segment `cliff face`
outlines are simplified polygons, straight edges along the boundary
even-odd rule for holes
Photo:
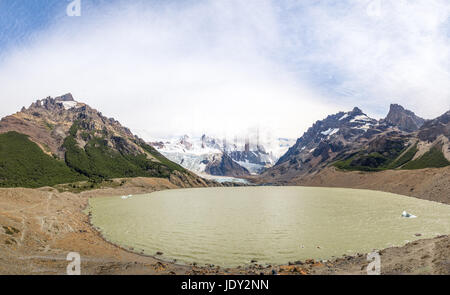
[[[444,114],[433,120],[428,120],[430,121],[425,122],[418,132],[418,136],[420,140],[427,141],[431,142],[436,140],[440,136],[442,135],[450,139],[450,110]]]
[[[214,160],[208,163],[207,164],[205,171],[209,174],[217,176],[227,176],[236,177],[249,176],[250,172],[245,168],[234,162],[232,158],[228,154],[224,153],[221,155],[216,156]]]
[[[394,126],[397,126],[401,131],[411,132],[416,131],[424,124],[425,120],[417,116],[411,111],[405,109],[401,106],[397,104],[391,104],[389,112],[385,119],[386,122]]]

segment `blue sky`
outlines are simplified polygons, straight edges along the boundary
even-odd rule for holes
[[[0,3],[0,25],[1,29],[0,34],[0,48],[4,49],[6,47],[19,45],[28,39],[31,33],[47,28],[54,19],[61,18],[65,15],[65,10],[66,2],[55,0],[27,0],[23,1],[1,0]]]
[[[297,137],[315,121],[331,113],[359,106],[369,115],[379,118],[385,115],[391,103],[399,103],[426,118],[432,118],[450,109],[450,2],[446,0],[389,1],[385,0],[323,1],[314,0],[204,1],[129,1],[81,0],[82,13],[81,17],[67,17],[66,8],[70,0],[0,0],[0,80],[3,84],[1,117],[7,115],[40,98],[71,92],[79,99],[118,119],[145,138],[187,133],[233,134],[258,126],[280,136]]]

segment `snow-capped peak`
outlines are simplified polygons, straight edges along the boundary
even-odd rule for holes
[[[229,142],[225,139],[218,139],[204,135],[200,137],[192,137],[186,135],[167,140],[155,142],[152,145],[171,160],[183,166],[188,169],[198,173],[204,173],[208,164],[219,156],[226,154],[234,161],[252,173],[258,173],[262,170],[275,164],[279,157],[287,151],[289,147],[295,143],[295,140],[281,138],[267,144],[261,144],[251,145],[248,141],[239,145],[238,141]]]

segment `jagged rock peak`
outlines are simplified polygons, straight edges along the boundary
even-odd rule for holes
[[[355,106],[351,112],[352,114],[356,115],[360,115],[364,114],[362,110],[360,108],[356,107]]]
[[[386,122],[393,125],[398,127],[401,131],[412,132],[417,130],[424,124],[425,120],[415,115],[415,113],[411,111],[406,109],[398,104],[391,104],[389,112],[385,119]]]
[[[398,104],[392,104],[391,103],[389,112],[388,115],[389,118],[389,115],[392,115],[399,112],[408,114],[409,115],[416,115],[413,112],[406,109],[402,106]]]
[[[21,112],[24,112],[32,110],[39,109],[43,108],[49,110],[58,109],[62,108],[67,110],[77,106],[81,106],[85,104],[81,104],[74,100],[73,95],[69,93],[55,98],[49,96],[43,99],[39,99],[34,102],[30,105],[28,109],[24,107],[24,108],[21,109]]]
[[[55,98],[55,100],[60,101],[75,101],[71,93],[68,93],[66,94]]]

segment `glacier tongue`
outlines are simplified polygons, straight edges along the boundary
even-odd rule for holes
[[[204,174],[208,166],[215,161],[218,161],[224,153],[230,156],[232,160],[242,167],[246,168],[251,174],[258,174],[275,164],[279,157],[287,151],[289,147],[295,143],[295,140],[281,138],[264,145],[249,146],[250,144],[239,146],[235,143],[227,143],[227,141],[218,139],[204,135],[200,137],[192,137],[186,135],[151,144],[166,157],[187,169],[198,174]]]
[[[219,157],[223,154],[220,152],[214,152],[202,154],[198,153],[192,153],[184,151],[170,151],[160,150],[161,153],[169,159],[174,162],[193,172],[198,173],[205,173],[205,168],[206,170],[207,163],[211,162],[217,157]]]

